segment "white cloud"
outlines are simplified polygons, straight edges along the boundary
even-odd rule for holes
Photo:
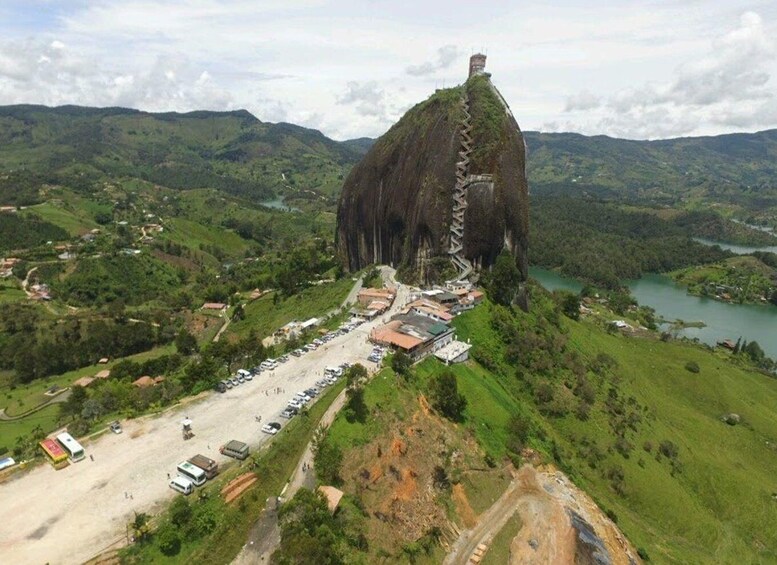
[[[771,0],[705,0],[702,11],[695,0],[636,0],[619,4],[604,0],[567,0],[562,11],[535,0],[518,5],[507,0],[485,0],[477,5],[461,0],[424,0],[388,4],[353,0],[92,0],[67,3],[14,2],[17,8],[0,8],[0,104],[24,102],[53,104],[124,105],[146,110],[247,109],[263,120],[281,120],[313,126],[336,138],[380,135],[410,106],[426,98],[436,86],[460,84],[467,76],[466,53],[486,48],[489,58],[487,69],[515,112],[523,129],[537,129],[544,124],[587,133],[652,137],[664,135],[706,133],[777,126],[772,108],[777,70],[773,37],[777,36],[777,5]]]
[[[449,68],[459,57],[461,53],[455,45],[446,45],[437,49],[437,58],[433,61],[428,61],[418,65],[411,65],[406,68],[406,72],[410,75],[415,76],[423,76],[432,74],[437,71]]]
[[[564,109],[565,112],[590,110],[601,106],[601,98],[587,90],[583,90],[577,94],[567,97],[566,103]]]

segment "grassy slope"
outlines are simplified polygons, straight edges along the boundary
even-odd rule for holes
[[[253,330],[260,336],[267,336],[290,321],[297,319],[303,320],[315,316],[320,316],[332,310],[339,308],[354,284],[348,277],[332,283],[309,287],[298,294],[274,304],[273,293],[268,294],[246,305],[245,309],[246,319],[230,324],[229,333],[241,336],[247,335],[249,331]]]
[[[603,351],[618,360],[622,395],[633,395],[639,403],[648,406],[653,416],[631,440],[637,446],[628,459],[611,452],[595,471],[574,451],[578,440],[584,436],[595,441],[605,450],[614,441],[603,413],[601,394],[589,420],[583,423],[571,416],[545,419],[546,432],[562,446],[565,461],[575,479],[606,508],[614,509],[625,532],[636,545],[645,547],[655,562],[738,562],[777,557],[771,549],[777,544],[777,516],[771,495],[775,486],[773,477],[777,453],[772,447],[777,443],[777,380],[731,366],[725,359],[686,345],[612,336],[591,325],[568,321],[570,345],[588,359]],[[468,422],[475,411],[485,421],[476,429],[480,439],[497,446],[498,426],[511,408],[497,388],[490,397],[471,389],[477,385],[481,393],[492,386],[487,372],[463,365],[454,367],[460,386],[469,401]],[[492,345],[498,341],[491,331],[486,308],[479,308],[456,319],[460,335],[471,336],[476,344]],[[658,462],[641,448],[648,439],[655,445],[666,438],[679,445],[683,472],[671,478],[667,461]],[[601,471],[616,463],[625,469],[626,496],[621,497],[611,490]],[[742,416],[746,424],[731,428],[720,421],[720,415],[734,411]],[[691,359],[702,367],[699,374],[689,373],[683,366]],[[508,384],[520,400],[522,395],[514,381]],[[530,398],[524,397],[523,410],[534,404]]]
[[[168,221],[168,231],[164,234],[170,240],[193,249],[199,249],[200,245],[219,247],[227,253],[233,256],[242,255],[249,247],[249,243],[233,232],[222,228],[216,228],[208,226],[183,218],[173,218]]]
[[[36,380],[28,384],[17,386],[12,389],[4,382],[0,388],[0,407],[4,407],[9,415],[14,415],[24,412],[49,400],[43,393],[54,384],[64,388],[70,386],[72,382],[83,376],[92,376],[99,371],[110,367],[120,359],[116,359],[107,365],[94,365],[82,368],[56,376]],[[21,420],[10,422],[0,421],[0,446],[11,447],[18,436],[29,432],[39,424],[46,433],[52,431],[56,426],[57,417],[60,409],[56,405],[44,409]],[[171,345],[161,346],[148,351],[124,358],[136,361],[142,361],[175,352],[175,345]]]

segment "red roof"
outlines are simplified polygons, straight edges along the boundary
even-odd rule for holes
[[[42,449],[55,461],[67,458],[67,454],[59,443],[53,439],[49,438],[46,438],[39,443]]]
[[[149,376],[143,376],[131,383],[135,386],[142,388],[153,386],[156,384],[155,380]]]
[[[204,303],[202,307],[204,309],[217,310],[221,310],[227,308],[227,305],[222,303]]]

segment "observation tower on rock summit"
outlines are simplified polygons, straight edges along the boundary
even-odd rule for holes
[[[469,70],[469,77],[479,74],[485,74],[486,55],[479,53],[476,54],[474,54],[470,57]]]

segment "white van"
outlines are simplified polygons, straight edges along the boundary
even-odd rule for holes
[[[248,371],[244,369],[238,369],[237,372],[237,374],[245,378],[247,378],[251,376],[251,373]]]
[[[184,461],[177,466],[177,471],[180,476],[197,486],[201,486],[206,482],[207,478],[205,471],[187,461]]]
[[[169,487],[185,495],[188,495],[192,493],[194,489],[193,483],[187,479],[181,476],[177,476],[169,482]]]

